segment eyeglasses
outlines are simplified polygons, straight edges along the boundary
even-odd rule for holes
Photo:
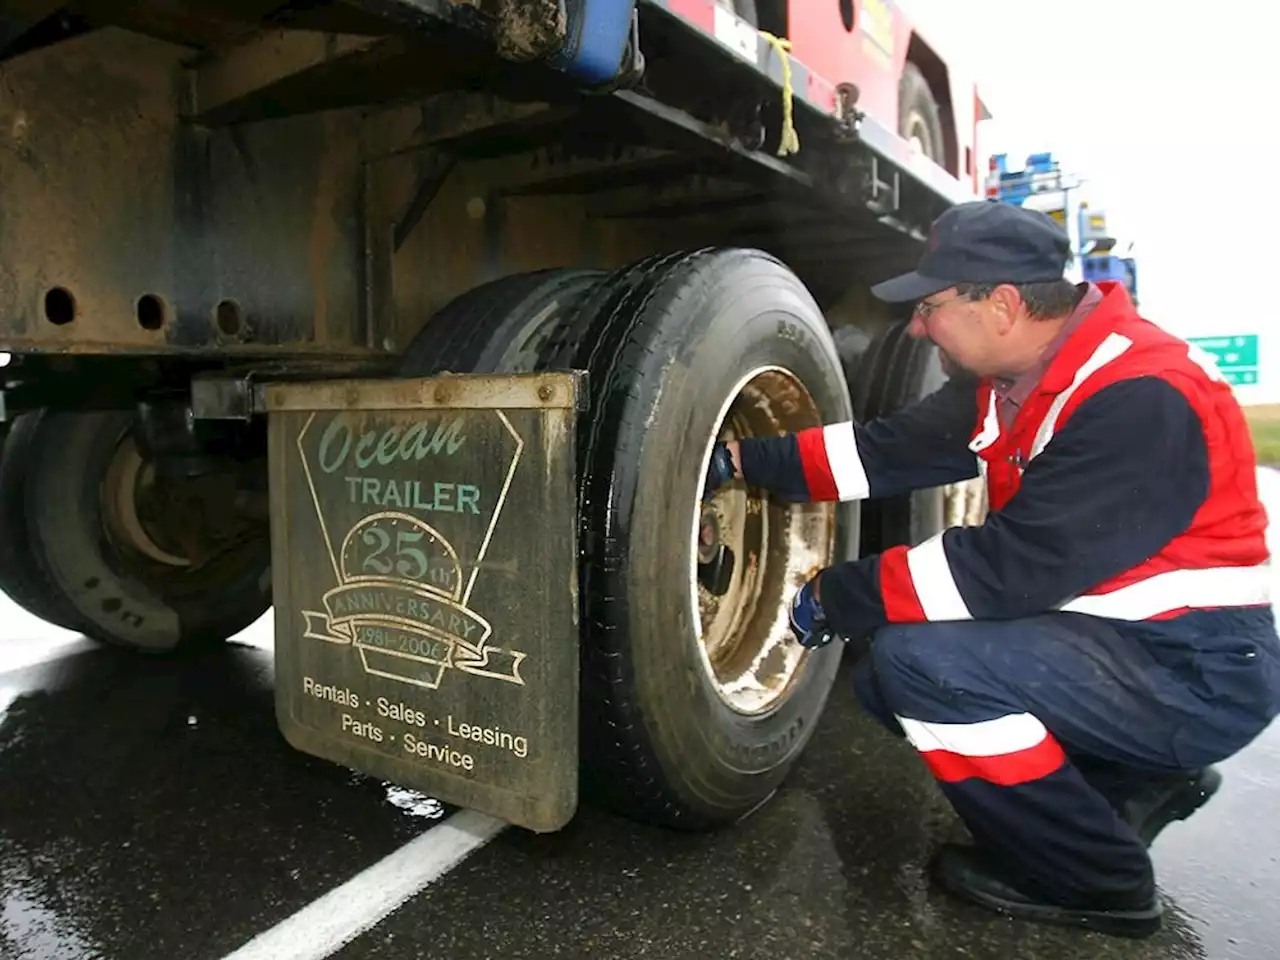
[[[925,321],[935,312],[942,307],[950,303],[964,298],[959,296],[955,296],[946,300],[938,302],[930,302],[926,300],[919,301],[915,306],[913,312],[913,316]]]

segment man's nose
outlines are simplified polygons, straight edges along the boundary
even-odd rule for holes
[[[907,334],[916,339],[924,339],[928,336],[924,323],[916,313],[913,313],[906,329]]]

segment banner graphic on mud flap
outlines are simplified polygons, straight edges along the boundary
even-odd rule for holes
[[[339,575],[342,583],[321,596],[324,612],[305,610],[306,638],[354,646],[359,651],[366,672],[437,690],[446,670],[453,668],[465,673],[524,685],[518,669],[526,654],[487,646],[491,626],[485,619],[461,603],[457,586],[451,594],[432,584],[406,578],[376,578],[355,573],[370,560],[369,545],[411,542],[412,557],[420,576],[446,570],[443,582],[462,583],[461,571],[451,547],[435,530],[413,517],[393,512],[368,517],[349,531],[342,546]]]
[[[408,479],[371,473],[368,468],[447,459],[466,446],[467,436],[464,416],[420,421],[406,429],[356,430],[349,414],[334,414],[318,432],[311,421],[298,433],[297,448],[333,566],[336,583],[320,597],[323,610],[302,609],[306,639],[354,647],[366,673],[435,691],[453,670],[473,677],[524,685],[519,669],[527,654],[488,643],[493,629],[485,617],[467,605],[524,445],[505,415],[495,410],[470,413],[471,420],[488,417],[499,420],[513,443],[501,488],[488,504],[485,489],[446,470],[449,480]],[[341,470],[346,494],[338,514],[380,506],[406,507],[439,514],[474,534],[476,522],[487,523],[481,545],[468,570],[454,546],[435,526],[402,509],[365,513],[344,531],[340,543],[334,544],[335,510],[323,501],[317,489],[317,475],[331,479]],[[489,442],[497,430],[482,431]]]

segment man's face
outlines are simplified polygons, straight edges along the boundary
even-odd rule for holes
[[[948,376],[964,371],[979,377],[1003,373],[1001,353],[1001,305],[991,300],[974,301],[958,296],[953,287],[925,298],[916,304],[908,328],[908,334],[918,339],[928,339],[938,348],[942,365]]]

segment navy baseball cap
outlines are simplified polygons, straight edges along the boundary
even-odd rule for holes
[[[1069,237],[1063,228],[1046,213],[992,201],[974,201],[951,207],[934,221],[917,269],[872,286],[871,291],[876,298],[888,302],[916,301],[960,283],[1027,283],[1060,280],[1071,257]]]

